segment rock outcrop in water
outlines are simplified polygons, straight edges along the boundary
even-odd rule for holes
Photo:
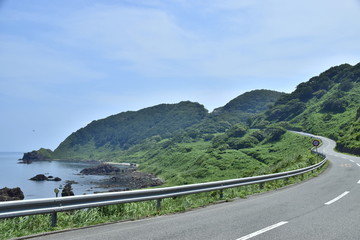
[[[61,196],[63,197],[70,196],[74,196],[74,191],[73,193],[71,183],[69,183],[65,185],[62,191]]]
[[[37,181],[61,181],[61,178],[57,177],[54,178],[53,176],[48,176],[48,177],[43,174],[39,174],[31,178],[30,179],[30,180]]]
[[[135,171],[131,172],[126,172],[116,175],[111,178],[107,180],[102,181],[100,184],[101,187],[113,188],[119,186],[126,189],[137,189],[150,187],[157,186],[164,184],[164,181],[151,174],[140,172]]]
[[[5,188],[0,189],[0,201],[7,201],[22,200],[24,199],[24,195],[22,191],[19,187],[13,188],[9,188],[5,187]]]
[[[37,181],[45,181],[49,179],[43,174],[39,174],[31,178],[30,179],[30,180]]]

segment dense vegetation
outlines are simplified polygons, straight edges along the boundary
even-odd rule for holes
[[[310,152],[310,147],[311,143],[308,138],[284,131],[284,129],[276,127],[262,130],[249,130],[241,124],[236,124],[223,134],[214,134],[211,140],[206,140],[202,138],[182,140],[176,139],[168,139],[164,140],[144,146],[130,150],[120,159],[139,162],[142,169],[156,174],[166,180],[168,185],[193,183],[224,179],[245,177],[249,176],[267,174],[304,167],[316,161]]]
[[[96,159],[96,155],[91,155],[92,153],[96,154],[99,149],[106,149],[106,152],[111,152],[117,150],[123,150],[140,143],[148,138],[156,135],[161,138],[170,136],[177,131],[188,127],[199,122],[207,116],[208,112],[201,104],[189,102],[181,102],[178,104],[163,104],[147,108],[134,112],[125,112],[92,122],[85,127],[73,133],[60,144],[53,154],[53,158],[70,159]]]
[[[91,159],[111,161],[140,163],[141,170],[153,173],[165,179],[168,185],[180,184],[248,176],[275,172],[295,168],[309,164],[310,155],[309,150],[309,141],[305,138],[287,132],[281,127],[273,126],[260,130],[251,130],[246,125],[250,118],[267,110],[283,93],[266,90],[256,90],[244,94],[231,101],[223,107],[217,109],[212,113],[208,113],[206,109],[198,103],[184,102],[177,104],[163,104],[133,112],[120,113],[91,123],[87,126],[70,135],[52,154],[52,158],[69,159]],[[292,147],[292,154],[283,151]]]
[[[78,130],[65,139],[53,153],[51,157],[59,159],[103,159],[112,160],[115,153],[124,151],[134,146],[143,144],[149,141],[156,141],[169,138],[175,139],[180,137],[185,138],[185,136],[193,139],[200,137],[207,138],[206,134],[222,133],[235,124],[241,122],[245,123],[249,117],[262,112],[267,109],[269,105],[273,104],[282,94],[274,91],[264,90],[256,90],[242,95],[233,100],[223,107],[217,109],[214,113],[210,113],[200,104],[187,101],[176,104],[162,104],[137,111],[125,112],[92,122],[85,127]]]
[[[327,136],[337,141],[337,146],[338,150],[360,155],[360,63],[354,66],[346,64],[331,68],[318,76],[312,78],[307,82],[299,84],[293,93],[284,95],[261,117],[257,118],[252,124],[253,127],[262,127],[266,126],[270,123],[279,123],[288,128],[298,129],[316,134]]]
[[[254,91],[247,92],[239,96],[232,100],[224,106],[216,109],[210,114],[211,118],[217,121],[226,121],[232,124],[240,123],[248,123],[249,120],[257,114],[260,114],[269,109],[279,98],[281,96],[285,94],[279,92],[267,90],[252,90]]]

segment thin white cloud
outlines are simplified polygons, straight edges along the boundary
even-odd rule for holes
[[[196,35],[181,28],[174,23],[174,19],[165,12],[154,9],[132,8],[134,7],[96,5],[92,8],[88,8],[78,12],[60,24],[63,31],[55,37],[64,43],[74,45],[81,48],[92,49],[102,58],[119,61],[119,68],[126,68],[148,74],[154,72],[158,74],[165,71],[176,71],[171,65],[171,61],[175,61],[186,60],[193,56],[191,51],[194,50],[190,42],[198,42]]]
[[[354,19],[356,13],[353,7],[354,3],[340,3],[333,1],[300,2],[276,1],[257,2],[251,1],[210,1],[205,3],[199,1],[191,2],[182,0],[174,2],[183,8],[174,13],[173,5],[157,1],[122,4],[95,4],[67,13],[63,18],[55,17],[52,22],[55,31],[48,33],[48,37],[61,46],[74,50],[74,54],[78,54],[79,49],[90,52],[101,61],[101,59],[116,62],[119,70],[130,71],[153,77],[196,76],[209,77],[240,78],[244,76],[264,76],[261,72],[272,75],[283,75],[289,72],[282,73],[283,65],[293,61],[294,65],[299,64],[306,58],[313,58],[310,53],[319,51],[319,59],[325,50],[323,46],[328,46],[333,49],[338,44],[338,40],[354,39],[360,35],[354,31],[342,28],[346,23]],[[203,18],[197,19],[196,15],[201,13],[201,9],[206,9],[209,13],[208,19],[212,21],[213,26],[197,21],[208,20]],[[185,19],[181,18],[181,11],[187,11],[188,15],[194,18],[194,25],[204,26],[204,29],[192,27]],[[44,16],[36,21],[43,19],[49,20],[49,16]],[[341,30],[341,34],[335,33]]]

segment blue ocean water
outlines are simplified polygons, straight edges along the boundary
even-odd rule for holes
[[[73,191],[75,195],[90,194],[96,192],[105,191],[109,189],[97,188],[97,182],[108,177],[105,176],[97,176],[81,175],[79,174],[82,169],[93,166],[97,163],[81,162],[57,161],[40,161],[29,164],[19,164],[18,159],[22,158],[23,153],[5,152],[0,152],[0,188],[8,187],[9,188],[20,187],[23,192],[26,199],[33,199],[55,197],[54,188],[60,188],[60,194],[61,192],[61,188],[66,185],[66,181],[74,181],[79,183],[72,185]],[[44,174],[47,176],[59,177],[63,180],[58,182],[50,181],[44,181],[40,182],[28,180],[38,174]]]

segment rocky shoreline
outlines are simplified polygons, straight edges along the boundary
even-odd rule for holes
[[[97,183],[100,188],[105,188],[112,189],[108,191],[120,191],[136,189],[158,186],[164,184],[164,181],[151,174],[147,173],[140,172],[136,170],[137,168],[133,165],[127,168],[119,168],[114,166],[110,164],[101,164],[91,168],[85,168],[79,173],[87,175],[107,175],[110,177]]]
[[[79,174],[84,176],[89,175],[94,175],[103,176],[106,178],[96,181],[90,183],[96,186],[90,188],[88,191],[92,191],[99,187],[99,191],[94,191],[94,193],[105,192],[123,191],[158,186],[164,184],[164,181],[151,174],[137,171],[138,166],[133,163],[120,163],[104,162],[91,160],[83,162],[90,162],[99,164],[94,167],[82,169]],[[37,161],[74,161],[72,160],[56,160],[48,158],[46,155],[39,151],[33,151],[31,152],[25,153],[19,163],[30,164]],[[38,174],[29,180],[36,181],[61,181],[61,179],[57,177],[49,176],[42,174]],[[67,180],[66,184],[70,189],[72,184],[78,184],[76,181]],[[64,188],[61,184],[58,189],[62,190]],[[74,194],[86,194],[84,193],[76,193]]]

